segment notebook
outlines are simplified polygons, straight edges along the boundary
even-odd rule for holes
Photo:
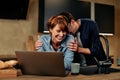
[[[69,71],[66,71],[64,65],[64,60],[63,53],[61,52],[44,52],[28,51],[18,51],[14,52],[16,53],[17,60],[19,61],[19,64],[21,68],[22,73],[26,75],[34,75],[49,76],[65,76],[67,75]]]

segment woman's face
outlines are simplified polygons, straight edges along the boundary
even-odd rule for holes
[[[51,36],[52,38],[52,42],[57,43],[55,44],[62,42],[63,38],[66,36],[67,32],[60,29],[59,25],[58,24],[52,29],[50,29]]]

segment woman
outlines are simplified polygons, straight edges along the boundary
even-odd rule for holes
[[[74,53],[67,48],[67,43],[72,40],[74,40],[74,37],[71,35],[67,34],[68,32],[68,27],[67,29],[68,22],[67,24],[67,19],[66,17],[61,15],[62,16],[54,16],[49,19],[47,24],[49,31],[50,34],[46,35],[42,35],[39,40],[42,41],[43,44],[42,45],[38,50],[39,51],[48,51],[52,52],[50,51],[55,52],[55,51],[58,52],[63,52],[65,69],[68,70],[70,70],[70,66],[73,60]]]

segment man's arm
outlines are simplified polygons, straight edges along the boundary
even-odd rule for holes
[[[74,51],[80,53],[87,54],[87,55],[92,53],[90,52],[89,48],[82,48],[78,46],[78,42],[76,37],[75,40],[68,43],[67,46],[69,49],[69,50]]]
[[[36,41],[35,42],[35,49],[38,50],[43,44],[43,42],[38,39],[40,38],[40,35],[38,35],[37,38],[38,40]]]

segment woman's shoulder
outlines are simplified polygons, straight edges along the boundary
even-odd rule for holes
[[[67,37],[70,38],[74,38],[74,36],[70,34],[67,34]]]
[[[49,39],[50,37],[50,35],[48,34],[44,34],[40,36],[40,39]]]
[[[70,34],[67,34],[66,37],[67,41],[72,40],[74,40],[74,36]]]
[[[50,36],[50,34],[42,34],[41,37],[46,37]]]

